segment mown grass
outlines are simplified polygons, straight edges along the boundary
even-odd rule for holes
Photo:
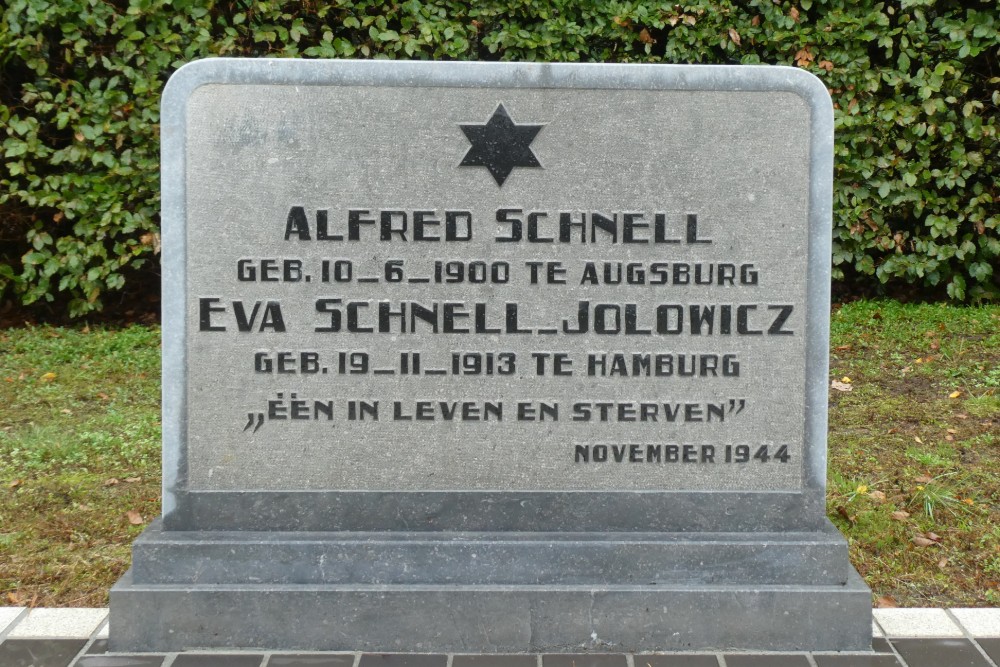
[[[963,606],[1000,605],[1000,307],[964,308],[857,301],[832,311],[831,378],[851,391],[830,390],[829,514],[849,538],[852,560],[872,587],[879,604]],[[35,328],[0,330],[0,604],[84,606],[107,604],[107,589],[128,567],[131,541],[159,511],[159,329],[135,326],[120,330]]]
[[[834,310],[831,322],[831,378],[851,387],[851,392],[831,389],[830,412],[828,514],[849,538],[852,560],[883,604],[913,606],[1000,605],[1000,308],[959,308],[937,305],[905,305],[883,301],[854,303]]]
[[[35,328],[0,330],[0,604],[82,606],[107,604],[107,589],[129,566],[129,543],[142,530],[142,524],[158,514],[160,497],[159,329],[135,326],[120,330]]]

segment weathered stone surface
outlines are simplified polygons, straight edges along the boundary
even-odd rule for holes
[[[729,586],[610,586],[597,583],[584,586],[247,585],[197,586],[136,584],[125,578],[116,593],[111,622],[115,650],[177,650],[201,646],[280,647],[287,649],[442,652],[543,652],[692,650],[726,647],[765,650],[868,650],[871,642],[870,592],[855,573],[848,586],[797,586],[753,585]],[[143,622],[119,622],[134,616]]]
[[[870,599],[847,560],[846,544],[824,516],[833,109],[821,82],[793,68],[248,60],[219,59],[189,64],[170,80],[163,101],[164,517],[136,542],[133,569],[112,592],[112,646],[117,650],[175,650],[196,646],[393,651],[546,651],[747,648],[860,649],[870,643]]]

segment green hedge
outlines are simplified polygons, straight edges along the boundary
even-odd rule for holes
[[[593,0],[438,2],[305,1],[287,2],[160,0],[9,0],[0,27],[0,291],[28,303],[48,300],[77,316],[101,308],[103,299],[141,272],[156,271],[158,247],[158,100],[168,74],[185,62],[212,55],[267,57],[470,59],[488,60],[794,64],[821,76],[834,97],[837,129],[834,250],[834,276],[848,280],[944,287],[954,300],[996,298],[1000,290],[1000,139],[1000,21],[996,1],[905,0],[887,3],[864,0],[704,0],[683,5]]]

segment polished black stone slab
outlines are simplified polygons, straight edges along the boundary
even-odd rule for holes
[[[9,639],[0,644],[0,667],[67,667],[73,659],[85,645],[86,640],[68,639]]]
[[[969,640],[963,639],[955,639],[935,638],[933,639],[890,639],[893,645],[909,667],[993,667]]]

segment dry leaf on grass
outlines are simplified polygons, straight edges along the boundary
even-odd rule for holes
[[[917,546],[922,547],[926,547],[931,546],[937,544],[934,541],[923,536],[917,535],[912,538],[912,540]]]
[[[892,512],[892,518],[899,521],[906,521],[911,516],[910,513],[902,510]]]
[[[875,605],[876,608],[893,608],[898,607],[898,602],[891,596],[881,596],[876,600]]]
[[[851,392],[853,389],[853,385],[849,384],[835,380],[831,382],[831,388],[843,392]]]
[[[134,510],[131,510],[126,513],[128,520],[131,525],[140,525],[143,523],[143,519],[140,513]]]
[[[849,514],[845,507],[841,506],[838,506],[837,509],[838,514],[843,518],[851,525],[855,525],[856,521],[856,517]]]

